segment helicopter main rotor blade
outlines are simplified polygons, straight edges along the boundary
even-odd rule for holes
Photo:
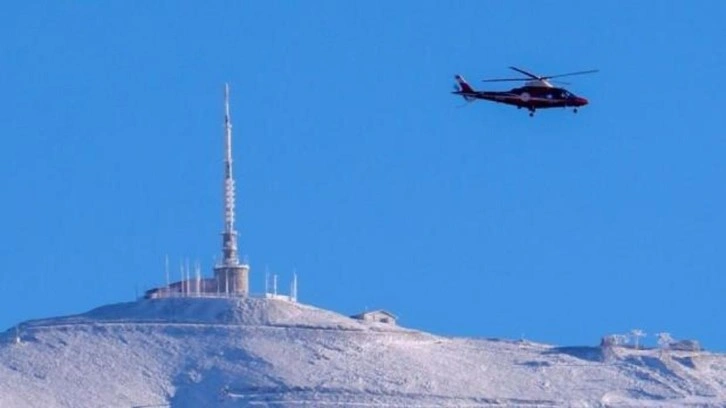
[[[500,78],[498,79],[485,79],[481,81],[484,82],[500,82],[519,81],[527,81],[531,79],[529,78]]]
[[[599,72],[599,69],[594,69],[592,70],[580,71],[563,74],[554,75],[546,76],[542,77],[542,79],[549,79],[562,77],[569,76],[587,74]]]
[[[543,78],[532,73],[516,67],[512,66],[509,67],[509,68],[516,71],[528,76],[533,79],[541,79]]]

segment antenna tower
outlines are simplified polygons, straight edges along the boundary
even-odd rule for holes
[[[291,300],[295,302],[297,301],[297,274],[295,270],[293,273],[293,278],[291,283],[291,287],[290,296]]]
[[[232,168],[232,127],[230,115],[229,94],[229,85],[225,83],[224,94],[224,135],[225,143],[224,176],[224,229],[222,233],[222,261],[215,266],[214,271],[218,287],[223,286],[227,295],[247,296],[249,292],[248,283],[249,266],[245,263],[240,263],[238,254],[237,233],[234,227],[235,215],[235,183]]]

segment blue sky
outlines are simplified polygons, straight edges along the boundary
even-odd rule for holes
[[[0,89],[1,177],[0,328],[28,319],[82,312],[103,304],[133,300],[135,293],[164,282],[164,256],[168,255],[175,273],[180,260],[200,261],[207,276],[221,247],[222,83],[231,82],[241,247],[252,265],[251,290],[261,292],[265,267],[286,281],[298,270],[301,301],[345,313],[383,307],[399,315],[401,324],[446,335],[519,338],[562,344],[596,344],[602,335],[637,328],[700,340],[707,348],[726,351],[723,309],[726,290],[724,160],[725,25],[726,3],[714,1],[652,4],[645,2],[315,2],[143,2],[22,2],[6,6],[0,21]],[[482,84],[480,78],[510,76],[509,64],[546,74],[600,68],[599,74],[571,78],[569,89],[592,102],[575,116],[570,110],[540,111],[535,118],[505,105],[478,103],[465,106],[450,94],[455,72],[464,75],[476,88],[507,89],[509,84]]]

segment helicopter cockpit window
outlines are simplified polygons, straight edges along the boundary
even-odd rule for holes
[[[569,92],[565,90],[563,90],[561,94],[561,97],[564,98],[568,98],[572,96],[573,95]]]

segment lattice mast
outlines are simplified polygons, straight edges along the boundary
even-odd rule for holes
[[[238,253],[237,232],[234,225],[235,219],[235,184],[232,166],[232,129],[229,99],[229,85],[225,83],[224,94],[224,137],[225,141],[224,178],[224,229],[222,235],[222,248],[223,256],[220,264],[215,267],[215,276],[217,280],[219,291],[227,294],[248,295],[248,265],[240,263]]]
[[[230,117],[229,102],[229,86],[225,83],[224,104],[225,111],[224,118],[225,156],[224,165],[225,169],[224,176],[224,221],[223,244],[223,265],[236,265],[239,263],[237,249],[237,233],[234,227],[235,215],[235,185],[232,168],[232,126]]]

